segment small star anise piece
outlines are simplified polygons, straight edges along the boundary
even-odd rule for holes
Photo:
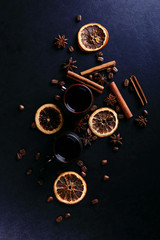
[[[115,134],[109,138],[111,139],[110,142],[114,144],[112,145],[122,145],[122,136],[121,138],[120,134],[115,135],[117,134]]]
[[[70,57],[68,63],[64,63],[64,70],[65,68],[68,72],[68,70],[73,71],[74,71],[75,67],[76,68],[78,67],[74,65],[77,61],[75,60],[73,61],[72,57]]]
[[[106,102],[107,106],[109,105],[114,106],[114,105],[117,101],[116,100],[116,96],[112,95],[114,94],[109,94],[109,95],[105,100],[104,98],[104,102]]]
[[[143,116],[137,116],[139,117],[135,119],[135,120],[138,125],[138,126],[142,127],[146,127],[147,125],[147,118],[146,118]]]
[[[88,146],[87,145],[91,146],[91,142],[93,141],[92,136],[93,135],[88,135],[86,132],[81,139],[83,142],[84,146]]]
[[[83,118],[81,119],[76,122],[74,132],[81,132],[81,130],[85,131],[86,129],[86,127],[87,123],[83,121],[85,120]]]
[[[61,47],[65,48],[66,46],[67,43],[68,45],[67,40],[69,40],[65,38],[65,35],[60,36],[59,34],[58,37],[55,38],[55,40],[54,44],[58,46],[58,48],[62,48]]]
[[[102,85],[103,87],[106,82],[107,84],[107,78],[103,73],[103,75],[99,73],[96,78],[98,84]]]

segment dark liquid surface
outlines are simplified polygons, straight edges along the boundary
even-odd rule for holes
[[[55,147],[55,155],[58,160],[65,162],[69,162],[77,158],[79,155],[81,151],[81,146],[79,142],[76,138],[71,135],[67,134],[65,134],[61,136],[56,140]]]
[[[67,108],[72,112],[82,112],[86,110],[90,105],[92,100],[92,98],[91,94],[88,89],[82,86],[78,85],[72,87],[66,92],[65,99],[65,103]]]

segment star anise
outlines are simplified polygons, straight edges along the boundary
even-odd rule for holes
[[[93,141],[93,137],[91,133],[91,135],[88,135],[88,133],[85,133],[81,139],[83,142],[84,146],[88,146],[87,145],[91,146],[91,142]]]
[[[112,145],[122,145],[122,136],[121,138],[120,134],[115,135],[117,134],[115,134],[109,138],[111,139],[110,142],[114,144]]]
[[[68,39],[65,38],[65,35],[60,36],[59,34],[58,37],[55,38],[55,40],[54,44],[58,46],[58,48],[62,48],[61,47],[65,48],[66,44],[68,44],[67,41]]]
[[[107,77],[103,74],[103,75],[99,73],[96,78],[97,82],[98,83],[102,85],[103,87],[105,83],[107,83],[106,79],[107,81]]]
[[[78,67],[74,65],[77,61],[75,60],[73,61],[72,57],[70,57],[68,63],[64,63],[64,67],[68,72],[68,70],[73,71],[74,71],[75,67],[76,68]]]
[[[116,100],[116,96],[112,95],[114,94],[109,94],[109,95],[105,100],[104,98],[104,102],[106,102],[107,106],[109,105],[114,106],[114,105],[117,101]]]
[[[74,132],[81,132],[81,130],[85,131],[86,129],[87,122],[86,121],[85,123],[83,118],[81,119],[76,122]]]
[[[142,116],[137,116],[139,117],[135,119],[135,120],[138,125],[138,126],[142,127],[146,127],[147,125],[147,118],[145,118],[145,117],[141,115]]]

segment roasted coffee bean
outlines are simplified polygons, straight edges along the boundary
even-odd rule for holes
[[[33,171],[32,169],[28,169],[26,172],[26,175],[31,175]]]
[[[92,112],[96,110],[97,110],[98,106],[97,108],[97,105],[93,105],[90,110]]]
[[[61,87],[65,85],[65,82],[64,81],[60,81],[59,84],[60,88]]]
[[[110,177],[108,175],[104,175],[103,178],[104,182],[105,181],[109,180]]]
[[[77,165],[81,167],[84,165],[84,162],[80,160],[78,160]]]
[[[19,105],[19,110],[22,111],[24,110],[24,106],[23,105]]]
[[[118,70],[115,66],[114,68],[113,66],[112,71],[114,74],[118,72]]]
[[[65,213],[64,217],[67,219],[71,217],[71,214],[69,213]]]
[[[94,73],[94,77],[96,77],[100,75],[98,74],[100,73],[96,72]]]
[[[115,147],[117,146],[113,147],[113,151],[118,151],[119,149],[119,147]]]
[[[114,76],[112,72],[111,71],[108,75],[108,78],[109,80],[113,79]]]
[[[18,160],[22,159],[22,154],[18,152],[17,153],[17,158]]]
[[[32,122],[31,127],[31,128],[35,129],[36,127],[36,126],[35,122]]]
[[[54,96],[54,99],[57,101],[59,101],[61,97],[60,98],[60,94],[59,96],[58,94]]]
[[[26,155],[26,150],[24,149],[20,149],[19,152],[22,156]]]
[[[120,120],[124,119],[124,114],[118,114],[118,119]]]
[[[93,75],[90,74],[88,77],[90,80],[93,80]]]
[[[102,57],[98,57],[97,60],[99,62],[103,62],[104,60],[104,58]]]
[[[112,71],[112,68],[108,67],[107,69],[106,67],[106,72],[109,73]]]
[[[147,110],[143,110],[143,116],[146,117],[148,116],[148,111]]]
[[[53,201],[53,197],[52,196],[48,196],[46,200],[46,202],[48,202],[49,203]]]
[[[108,161],[106,160],[102,160],[101,163],[102,165],[106,165]]]
[[[74,50],[73,46],[69,46],[68,50],[71,54]]]
[[[38,151],[35,155],[35,160],[39,160],[40,156],[40,153]]]
[[[115,110],[117,113],[121,111],[121,107],[118,105],[116,105]]]
[[[97,199],[93,199],[91,202],[93,205],[98,204],[99,200]]]
[[[63,217],[62,216],[58,216],[56,219],[56,222],[59,223],[63,220]]]
[[[87,128],[87,132],[89,136],[92,134],[91,130],[89,129],[91,128]]]
[[[87,167],[85,166],[83,166],[81,167],[82,171],[86,173],[87,171]]]
[[[98,57],[102,57],[103,55],[103,53],[101,52],[97,52],[96,55]]]
[[[98,137],[95,135],[93,135],[92,138],[93,141],[97,140]]]
[[[79,22],[82,20],[82,17],[79,13],[76,17],[76,21]]]
[[[82,171],[81,174],[82,177],[86,177],[86,173]]]
[[[39,178],[37,182],[40,186],[43,186],[44,182],[45,181],[41,178]]]
[[[52,79],[51,82],[51,84],[56,85],[58,84],[58,80],[54,79]]]
[[[88,120],[90,116],[89,114],[86,114],[84,117],[85,120]]]
[[[123,83],[124,87],[128,87],[129,85],[129,80],[127,79],[125,79]]]

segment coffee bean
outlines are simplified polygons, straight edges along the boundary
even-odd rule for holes
[[[22,154],[18,152],[17,153],[17,158],[18,160],[22,159]]]
[[[87,132],[89,136],[92,134],[91,130],[89,129],[91,128],[87,128]]]
[[[129,85],[129,80],[127,79],[125,79],[123,83],[124,87],[128,87]]]
[[[51,82],[51,84],[56,85],[58,84],[58,80],[54,79],[52,79]]]
[[[60,81],[59,84],[60,88],[61,87],[65,85],[65,82],[64,81]]]
[[[121,107],[118,105],[116,105],[115,110],[117,113],[121,111]]]
[[[28,169],[26,172],[26,175],[31,175],[32,173],[32,169]]]
[[[118,151],[119,149],[119,147],[115,147],[117,146],[113,147],[113,151]]]
[[[93,199],[91,202],[93,205],[98,204],[99,200],[97,199]]]
[[[60,98],[60,94],[59,96],[58,94],[54,96],[54,99],[57,101],[59,101],[61,97]]]
[[[37,182],[40,186],[43,186],[44,182],[45,181],[41,178],[39,178]]]
[[[78,166],[81,167],[84,165],[84,162],[80,160],[78,160],[77,163]]]
[[[92,138],[93,141],[97,140],[98,137],[95,135],[93,135]]]
[[[73,46],[69,46],[68,50],[70,53],[74,52],[74,50]]]
[[[103,178],[104,182],[105,181],[109,180],[110,177],[108,175],[104,175]]]
[[[148,111],[147,110],[143,110],[143,113],[142,113],[144,117],[147,117],[148,115]]]
[[[71,214],[69,213],[65,213],[64,217],[67,219],[71,217]]]
[[[31,127],[31,128],[35,129],[36,127],[36,126],[35,122],[32,122]]]
[[[109,73],[112,71],[112,68],[108,67],[107,69],[106,67],[106,72]]]
[[[19,105],[19,110],[22,111],[24,110],[24,106],[23,105]]]
[[[114,68],[113,66],[112,71],[114,74],[118,72],[118,70],[115,66]]]
[[[102,160],[101,163],[102,165],[106,165],[108,161],[106,160]]]
[[[96,72],[94,73],[94,77],[96,77],[100,75],[98,74],[100,73]]]
[[[88,77],[91,81],[93,79],[93,75],[90,74]]]
[[[38,151],[35,155],[35,160],[39,160],[40,156],[40,153]]]
[[[103,55],[103,53],[101,52],[97,52],[96,55],[98,57],[102,57]]]
[[[26,155],[26,150],[24,149],[20,149],[19,152],[22,156]]]
[[[81,170],[82,168],[82,171],[86,173],[87,171],[87,167],[86,166],[82,166]]]
[[[109,80],[113,79],[114,76],[112,72],[111,71],[108,75],[108,78]]]
[[[59,223],[63,220],[63,217],[62,216],[58,216],[56,219],[56,222]]]
[[[82,177],[86,177],[86,173],[82,171],[81,174]]]
[[[79,22],[82,20],[82,17],[79,13],[76,17],[76,21]]]
[[[48,202],[49,203],[53,201],[53,197],[52,196],[48,196],[46,200],[46,202]]]
[[[104,58],[102,57],[98,57],[97,60],[99,62],[103,62],[104,60]]]
[[[97,110],[98,106],[97,108],[97,105],[93,105],[90,110],[92,112],[96,110]]]
[[[86,114],[84,117],[85,120],[88,120],[90,116],[89,114]]]
[[[118,119],[120,120],[124,119],[125,115],[124,117],[124,114],[118,114]]]

